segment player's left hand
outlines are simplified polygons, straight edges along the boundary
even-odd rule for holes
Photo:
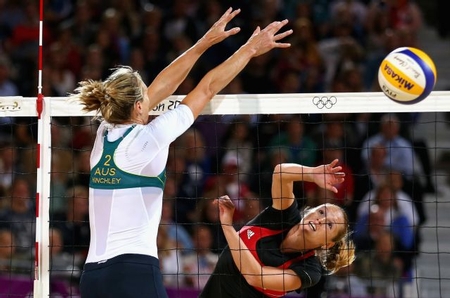
[[[281,42],[279,41],[292,34],[294,30],[290,29],[283,32],[279,32],[281,28],[288,24],[288,20],[286,19],[282,21],[275,21],[266,26],[263,30],[258,26],[254,31],[252,35],[248,40],[244,46],[250,47],[254,53],[253,52],[253,57],[256,57],[262,55],[275,48],[287,48],[291,46],[291,43]]]
[[[226,195],[220,197],[213,202],[216,204],[218,204],[219,208],[219,213],[220,221],[222,225],[232,225],[233,223],[233,217],[235,209],[234,202],[233,204],[232,200]]]
[[[323,188],[337,193],[338,191],[335,185],[342,183],[345,179],[345,173],[340,171],[342,171],[342,167],[337,165],[340,160],[336,159],[331,162],[331,163],[324,165],[319,166],[315,168],[313,178],[314,176],[314,182],[319,186]]]

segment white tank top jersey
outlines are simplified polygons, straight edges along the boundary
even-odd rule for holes
[[[169,145],[193,124],[194,118],[190,108],[182,104],[175,109],[158,116],[147,125],[112,125],[104,121],[100,124],[90,158],[91,172],[91,185],[95,179],[96,186],[90,186],[89,199],[89,210],[91,237],[86,263],[101,262],[122,254],[139,254],[152,256],[158,258],[157,247],[157,234],[161,216],[164,181],[157,178],[164,173],[168,157]],[[104,141],[105,137],[108,143],[117,141],[118,146],[111,155],[104,154]],[[160,185],[153,186],[140,182],[151,179],[159,180]],[[93,170],[98,174],[93,178]],[[123,184],[125,180],[132,183]]]

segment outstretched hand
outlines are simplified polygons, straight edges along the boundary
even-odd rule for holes
[[[285,48],[290,47],[291,43],[287,43],[277,42],[282,39],[292,34],[293,30],[291,29],[278,34],[279,30],[289,22],[286,18],[285,20],[281,21],[277,21],[273,22],[266,27],[262,31],[259,26],[256,28],[252,35],[247,42],[247,45],[251,46],[255,52],[254,57],[264,54],[274,48]]]
[[[345,173],[341,172],[342,168],[341,166],[337,166],[338,162],[339,162],[337,158],[330,163],[325,165],[319,166],[315,168],[313,178],[315,183],[319,186],[323,188],[337,193],[338,189],[334,186],[343,182],[345,178]]]
[[[218,204],[219,208],[219,213],[220,221],[222,225],[227,225],[231,226],[233,223],[233,217],[235,209],[234,203],[232,201],[227,195],[224,195],[215,200],[214,199],[214,204]]]
[[[207,31],[203,37],[204,40],[211,46],[218,43],[222,41],[228,37],[236,34],[240,31],[240,27],[234,27],[228,30],[225,30],[226,25],[238,14],[240,13],[241,9],[234,10],[230,7],[221,17],[220,19],[213,24],[211,28]]]

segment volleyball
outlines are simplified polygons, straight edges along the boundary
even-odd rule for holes
[[[421,101],[429,95],[435,86],[437,75],[435,64],[432,60],[426,53],[419,49],[411,47],[402,47],[394,50],[387,55],[382,62],[379,68],[378,75],[378,81],[381,89],[387,97],[396,102],[403,104],[413,104]]]

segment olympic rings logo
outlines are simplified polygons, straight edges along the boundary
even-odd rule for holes
[[[320,97],[318,96],[314,96],[312,100],[313,104],[318,108],[321,109],[325,108],[330,109],[337,103],[337,98],[334,96],[329,97],[329,98],[325,96]]]

